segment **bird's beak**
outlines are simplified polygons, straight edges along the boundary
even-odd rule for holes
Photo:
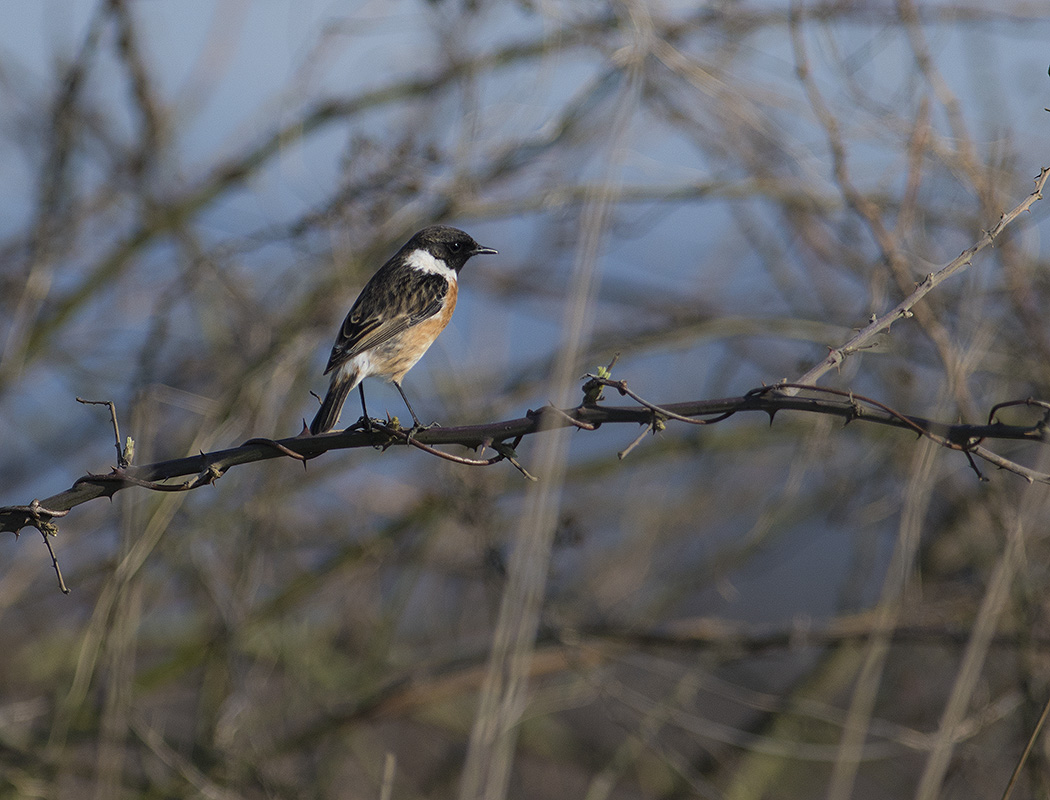
[[[473,250],[472,255],[493,254],[498,254],[498,251],[496,249],[480,246],[480,245]]]

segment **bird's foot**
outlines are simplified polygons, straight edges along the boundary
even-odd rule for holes
[[[366,432],[372,432],[376,429],[372,418],[364,415],[356,421],[350,429],[359,430]]]
[[[407,432],[407,434],[410,438],[422,431],[426,431],[431,429],[441,427],[440,423],[436,421],[426,425],[423,424],[416,418],[412,427]]]

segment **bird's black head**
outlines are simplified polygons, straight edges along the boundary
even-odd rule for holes
[[[416,233],[403,248],[403,253],[418,249],[425,250],[437,259],[441,259],[450,268],[458,273],[472,256],[484,254],[498,254],[495,249],[481,246],[468,234],[456,228],[438,225],[425,228]]]

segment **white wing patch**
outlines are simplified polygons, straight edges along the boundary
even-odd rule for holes
[[[453,283],[457,282],[457,276],[454,270],[448,267],[444,260],[435,258],[431,253],[422,249],[417,249],[409,253],[406,259],[407,265],[411,268],[424,273],[436,274],[444,277]]]

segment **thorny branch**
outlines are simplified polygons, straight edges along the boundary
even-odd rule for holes
[[[29,505],[0,507],[0,531],[19,532],[23,527],[47,525],[81,503],[134,486],[158,491],[187,491],[214,483],[231,467],[282,456],[305,462],[331,450],[373,447],[384,449],[397,444],[411,446],[438,457],[468,466],[491,466],[506,460],[528,478],[533,478],[520,463],[516,449],[526,436],[556,428],[571,427],[594,432],[603,424],[635,423],[655,433],[663,429],[667,420],[707,426],[739,413],[761,411],[773,418],[781,410],[835,415],[849,421],[869,422],[912,431],[950,449],[962,451],[1033,481],[1050,484],[1050,474],[1038,473],[987,450],[982,443],[988,440],[1015,440],[1045,443],[1050,422],[1050,403],[1031,399],[1000,403],[992,409],[987,424],[950,424],[903,413],[878,401],[845,391],[795,383],[785,383],[757,388],[740,397],[661,404],[651,402],[629,388],[625,381],[589,374],[583,386],[585,401],[575,408],[561,409],[549,406],[528,413],[521,418],[485,424],[406,431],[395,422],[372,421],[371,431],[359,426],[320,436],[299,435],[279,440],[255,438],[233,448],[140,466],[118,466],[103,474],[89,473],[77,479],[70,489]],[[996,420],[997,411],[1006,406],[1025,406],[1042,410],[1039,419],[1032,425],[1009,425]],[[497,455],[484,459],[466,458],[437,449],[443,445],[460,445],[469,449],[490,448]],[[618,406],[601,404],[600,390],[606,386],[635,401],[638,405]],[[642,436],[621,453],[622,458],[642,440]],[[181,476],[188,479],[177,483],[166,483]]]

